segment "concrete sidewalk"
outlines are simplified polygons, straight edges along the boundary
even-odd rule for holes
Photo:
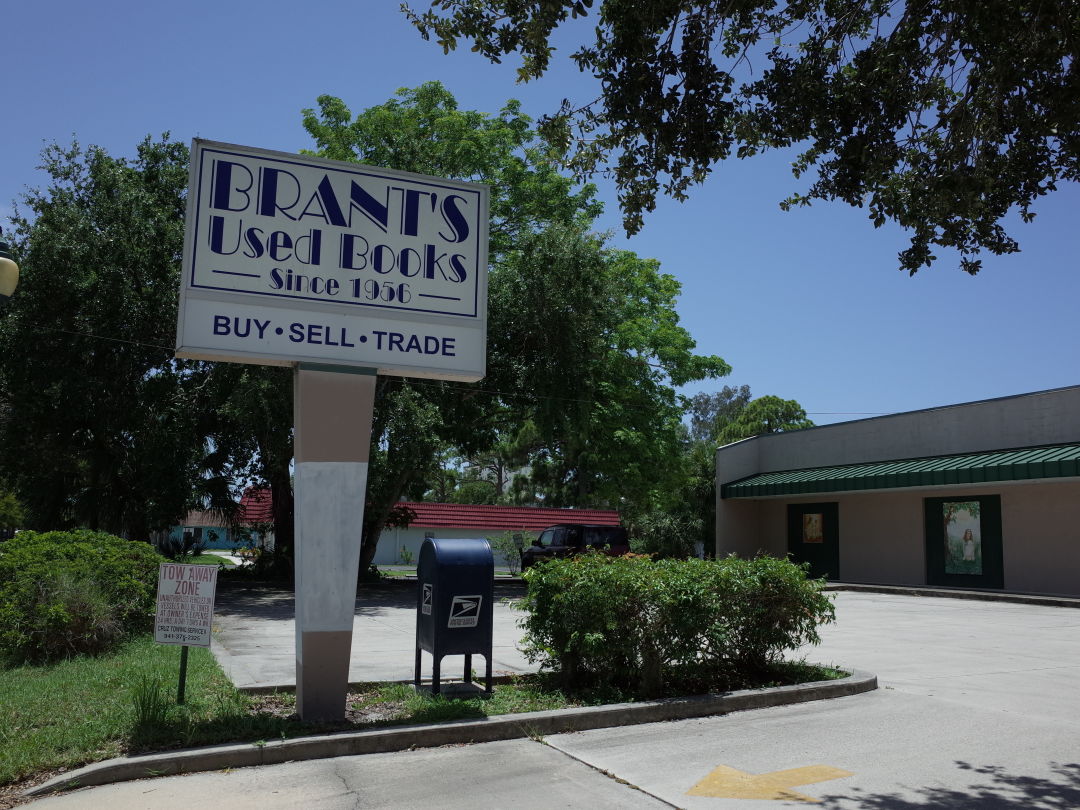
[[[295,630],[293,593],[285,589],[251,588],[222,583],[216,599],[212,651],[228,676],[240,689],[260,691],[295,688]],[[350,682],[401,681],[413,679],[416,618],[416,581],[405,581],[361,586],[355,603]],[[525,595],[522,583],[495,583],[493,614],[493,671],[495,675],[535,671],[536,667],[528,662],[517,646],[523,634],[516,624],[523,614],[513,609],[511,603]],[[443,679],[461,678],[463,671],[464,656],[449,656],[443,660]],[[431,676],[431,655],[422,654],[422,675]],[[483,657],[473,657],[473,669],[483,672]]]
[[[239,688],[253,692],[295,688],[295,633],[293,595],[288,589],[256,588],[222,581],[216,602],[212,651],[226,673]],[[355,605],[350,679],[351,683],[412,680],[413,674],[416,618],[416,583],[415,579],[361,585]],[[833,583],[830,590],[881,595],[881,599],[869,596],[869,605],[882,601],[900,611],[919,611],[917,596],[933,599],[968,600],[1035,606],[1080,607],[1080,599],[974,591],[860,585]],[[525,594],[522,581],[496,581],[493,623],[493,670],[496,675],[536,671],[517,647],[523,635],[517,624],[522,615],[511,604]],[[444,660],[443,679],[461,678],[463,657],[451,655]],[[872,661],[844,657],[841,662],[876,671]],[[423,675],[430,676],[432,659],[426,652],[422,658]],[[474,669],[482,672],[483,658],[474,659]],[[826,627],[823,634],[829,640],[835,631]],[[807,649],[812,658],[821,654]],[[844,651],[858,657],[858,650]]]

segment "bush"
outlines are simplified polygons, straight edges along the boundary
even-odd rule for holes
[[[653,560],[632,555],[616,559],[598,554],[550,561],[525,571],[528,590],[523,606],[529,615],[520,622],[526,633],[526,657],[560,673],[567,688],[604,687],[633,690],[647,698],[661,694],[665,678],[672,673],[694,671],[710,682],[763,674],[788,651],[819,640],[818,625],[834,620],[833,600],[822,591],[824,581],[807,579],[804,567],[776,558],[704,560]]]
[[[184,534],[179,537],[168,536],[157,545],[158,551],[168,559],[175,562],[182,563],[199,556],[204,552],[207,544],[203,539],[195,539],[192,534]]]
[[[486,537],[497,559],[501,557],[505,563],[511,575],[516,575],[520,572],[522,559],[521,554],[522,549],[530,545],[535,537],[534,533],[523,531],[518,532],[506,531],[501,534]]]
[[[82,653],[99,653],[109,649],[127,635],[152,628],[158,568],[163,559],[149,544],[89,531],[64,532],[22,532],[0,546],[0,652],[18,660],[45,661]]]
[[[653,511],[634,516],[629,523],[629,537],[631,549],[634,553],[646,554],[661,558],[688,558],[696,555],[694,547],[702,534],[703,520],[699,517],[660,511]]]

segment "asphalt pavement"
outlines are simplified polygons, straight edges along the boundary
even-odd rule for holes
[[[1066,810],[1080,805],[1080,609],[890,594],[838,592],[836,624],[824,628],[822,646],[802,651],[810,660],[876,672],[881,689],[862,695],[694,719],[546,735],[528,739],[315,760],[113,784],[40,800],[32,806],[44,808],[186,808],[207,806],[277,808],[475,808],[626,807],[743,808],[799,807],[814,801],[827,808],[897,810],[964,808]],[[369,626],[389,619],[374,607],[357,626],[357,641],[376,635]],[[256,611],[250,607],[219,615],[223,626]]]

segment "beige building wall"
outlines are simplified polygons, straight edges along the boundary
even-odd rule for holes
[[[847,582],[882,584],[926,584],[922,498],[946,493],[935,491],[898,491],[863,494],[768,500],[763,501],[763,525],[767,534],[770,552],[782,556],[787,554],[787,505],[797,503],[838,503],[840,580]]]
[[[1004,573],[1004,588],[1011,591],[1080,595],[1080,482],[1070,480],[1001,488]]]
[[[740,501],[740,505],[757,504],[760,531],[758,547],[779,557],[787,554],[787,508],[788,504],[838,502],[840,581],[854,583],[908,585],[926,585],[924,499],[934,497],[962,497],[970,495],[1000,495],[1005,591],[1080,595],[1080,482],[1072,480],[1020,484],[1004,484],[973,488],[968,487],[886,491],[801,498]]]
[[[753,500],[720,498],[721,486],[760,473],[1046,445],[1080,441],[1080,386],[874,418],[752,438],[717,449],[716,554],[750,556],[760,551],[782,556],[787,553],[786,520],[788,503],[839,502],[840,579],[850,582],[921,585],[926,583],[923,498],[931,497],[994,494],[1001,495],[1003,544],[1004,588],[1009,591],[1080,595],[1080,482],[1070,479],[929,489],[890,490]]]

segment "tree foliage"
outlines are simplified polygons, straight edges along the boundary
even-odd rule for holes
[[[806,192],[793,194],[783,206],[833,199],[866,209],[875,227],[891,220],[911,232],[910,246],[899,254],[901,268],[912,274],[933,262],[935,245],[958,250],[966,273],[979,272],[981,251],[1004,255],[1020,249],[1000,223],[1014,206],[1026,222],[1033,217],[1032,204],[1063,181],[1080,179],[1080,2],[1076,0],[985,0],[981,2],[863,0],[731,3],[719,0],[677,0],[661,3],[626,0],[433,0],[429,12],[406,11],[425,38],[434,37],[447,52],[464,39],[493,62],[517,52],[522,81],[542,77],[553,59],[555,30],[579,22],[584,43],[569,57],[580,70],[599,80],[600,96],[577,107],[569,100],[543,124],[550,136],[565,147],[570,165],[586,175],[611,160],[628,232],[636,232],[660,192],[684,199],[690,186],[705,179],[719,160],[752,156],[767,149],[797,146],[803,151],[793,165],[795,176],[815,173]]]
[[[591,188],[574,189],[570,180],[559,174],[540,154],[543,146],[516,102],[511,101],[496,115],[460,110],[453,95],[436,81],[400,91],[395,98],[354,115],[341,99],[325,95],[318,98],[318,109],[304,110],[304,125],[317,145],[314,153],[324,157],[489,184],[491,192],[489,261],[496,265],[516,243],[534,230],[554,222],[588,221],[600,211]],[[468,456],[491,445],[496,439],[500,414],[491,393],[438,382],[414,382],[398,377],[380,377],[377,384],[361,563],[363,569],[373,557],[380,532],[400,496],[437,473],[439,453],[449,446]],[[498,366],[500,359],[489,346],[489,368]]]
[[[693,339],[679,326],[674,307],[679,285],[653,262],[608,247],[588,228],[601,210],[590,187],[577,188],[548,161],[549,149],[513,100],[496,115],[460,110],[453,95],[437,82],[398,92],[397,98],[354,115],[339,98],[320,96],[318,109],[305,110],[304,122],[321,156],[486,183],[491,186],[488,377],[471,386],[380,376],[377,387],[362,566],[372,559],[381,527],[399,496],[423,490],[453,491],[462,482],[487,488],[477,477],[446,476],[446,449],[454,457],[525,465],[527,473],[515,476],[508,499],[564,505],[614,504],[656,487],[672,464],[679,413],[672,386],[728,371],[722,359],[695,355]]]
[[[726,424],[719,427],[716,435],[718,444],[727,444],[757,435],[801,429],[814,426],[813,422],[807,418],[805,410],[796,400],[784,400],[776,396],[768,395],[751,401]]]
[[[735,419],[751,400],[750,386],[744,385],[737,387],[725,385],[721,391],[710,394],[701,392],[692,396],[685,405],[690,420],[690,440],[712,442],[721,428]]]
[[[673,388],[698,379],[722,376],[731,370],[719,357],[695,355],[693,338],[679,325],[675,306],[680,287],[674,277],[660,272],[658,263],[625,251],[610,249],[595,235],[578,228],[554,227],[527,237],[501,267],[493,268],[490,287],[492,352],[506,358],[488,377],[493,385],[505,392],[519,392],[524,399],[506,404],[529,415],[532,431],[528,474],[516,476],[512,484],[520,502],[531,493],[541,495],[545,504],[559,506],[617,506],[622,502],[644,502],[677,480],[681,409]]]
[[[0,490],[0,531],[10,531],[18,528],[23,525],[25,518],[24,512],[21,505],[14,494],[8,491]]]
[[[28,192],[22,204],[29,214],[13,216],[22,278],[0,319],[0,390],[5,412],[0,429],[7,478],[24,508],[27,527],[48,529],[84,526],[144,539],[150,531],[175,523],[203,490],[213,487],[214,462],[205,439],[213,411],[205,407],[200,365],[172,360],[187,178],[187,147],[167,138],[142,141],[133,160],[112,157],[99,148],[48,146],[41,166],[51,179],[47,189]]]
[[[677,459],[679,470],[673,489],[677,496],[665,502],[645,502],[634,505],[624,517],[630,530],[632,549],[662,558],[695,556],[701,550],[710,555],[714,546],[716,526],[716,446],[761,434],[814,426],[798,402],[769,395],[752,400],[749,386],[727,386],[715,393],[699,393],[683,401],[690,423]]]

